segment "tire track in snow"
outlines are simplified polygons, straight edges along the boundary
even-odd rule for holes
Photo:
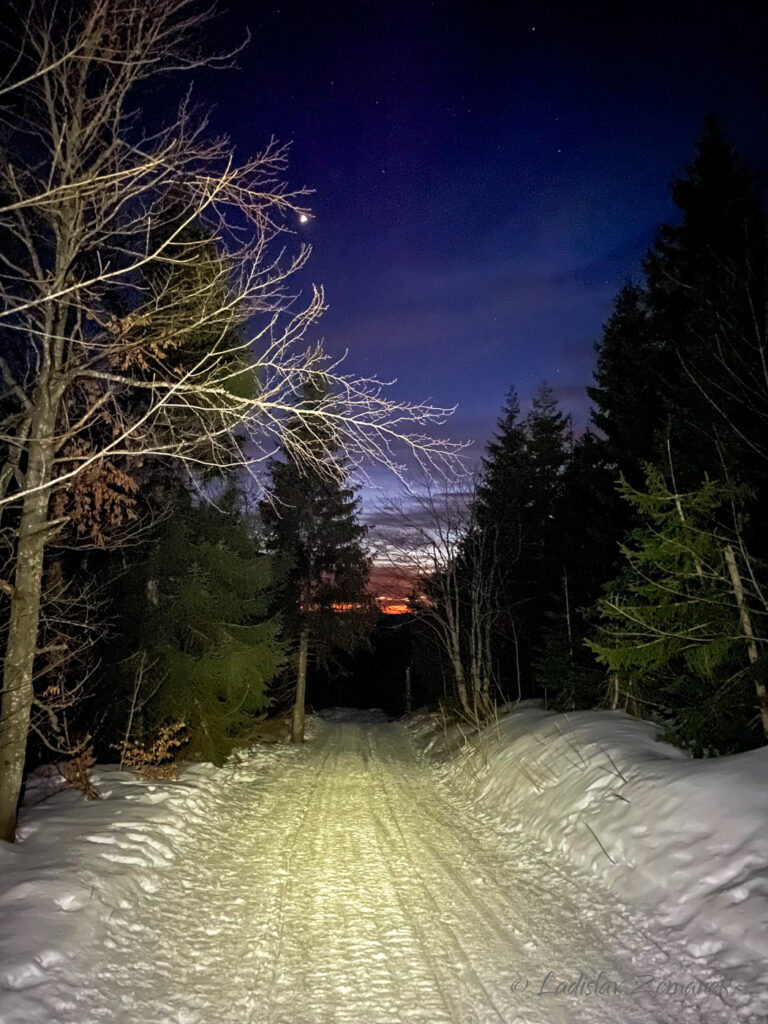
[[[448,939],[453,947],[455,955],[454,961],[458,973],[462,962],[469,970],[473,987],[480,995],[486,1009],[490,1009],[495,1019],[505,1024],[507,1020],[474,966],[472,958],[458,937],[454,928],[444,918],[440,901],[435,895],[433,890],[425,881],[416,861],[411,852],[409,840],[401,826],[390,795],[385,786],[381,785],[381,789],[388,814],[388,819],[392,824],[389,828],[380,816],[379,823],[392,859],[394,851],[400,849],[407,868],[405,873],[410,889],[416,879],[433,912],[433,924],[436,923],[442,928],[443,936]],[[426,954],[433,964],[436,958],[430,951],[425,931],[414,917],[414,925],[417,929]],[[470,1013],[476,1012],[477,1006],[473,999]],[[450,978],[454,986],[456,979]],[[439,936],[439,927],[436,931]],[[408,894],[413,898],[413,893]]]
[[[621,950],[626,962],[609,965],[620,975],[629,966],[634,975],[695,979],[716,984],[720,979],[716,973],[691,955],[678,937],[656,923],[665,939],[666,947],[637,922],[640,912],[620,904],[612,893],[586,874],[567,875],[568,865],[555,854],[544,855],[529,842],[521,844],[523,863],[517,862],[515,873],[511,873],[508,866],[501,867],[496,858],[488,859],[488,847],[467,824],[482,822],[484,833],[498,835],[507,843],[520,834],[501,831],[488,818],[474,814],[466,801],[459,802],[441,779],[436,782],[442,799],[436,804],[427,804],[423,798],[429,787],[407,783],[410,777],[391,773],[393,784],[403,789],[407,801],[437,822],[443,821],[441,812],[444,807],[452,808],[454,826],[461,829],[464,847],[474,849],[478,860],[494,877],[494,882],[502,892],[508,890],[510,879],[519,873],[520,866],[535,867],[535,873],[527,872],[526,883],[539,897],[541,903],[545,904],[558,884],[576,892],[574,904],[560,901],[557,933],[549,927],[547,934],[549,949],[555,949],[563,944],[563,925],[569,923],[576,929],[589,927],[591,946],[605,957],[606,935],[611,935],[613,949]],[[730,1022],[738,1010],[716,991],[712,996],[700,996],[697,1001],[676,1006],[667,1012],[654,1008],[644,996],[646,1011],[662,1024],[678,1024],[684,1018],[698,1024]],[[599,930],[595,922],[576,915],[582,910],[587,888],[590,896],[588,909],[599,910]],[[494,909],[485,902],[490,917],[495,917]],[[466,885],[458,874],[455,879],[458,885]],[[428,774],[430,766],[418,758]],[[549,887],[539,884],[549,878]],[[439,852],[433,849],[434,856],[439,857]]]
[[[503,1021],[507,1020],[473,962],[473,958],[460,939],[455,926],[449,926],[445,920],[446,908],[455,904],[455,889],[443,884],[447,880],[438,878],[431,886],[417,866],[421,862],[431,866],[440,865],[450,882],[458,882],[461,888],[468,892],[463,882],[450,867],[444,856],[431,844],[424,841],[421,829],[415,825],[414,818],[437,820],[429,807],[421,801],[415,803],[402,780],[410,773],[388,770],[391,762],[386,753],[388,745],[376,742],[370,733],[366,738],[372,750],[371,763],[375,765],[376,783],[380,788],[402,846],[408,853],[408,860],[422,887],[434,908],[438,910],[440,922],[451,936],[459,956],[470,966],[477,987],[491,1012]],[[504,943],[513,943],[516,937],[499,922],[495,913],[487,906],[488,915],[482,917],[483,927],[491,926]],[[420,842],[428,857],[423,860],[414,856],[412,848]],[[397,849],[396,837],[390,833],[389,840],[390,849]],[[404,830],[400,822],[408,818],[409,829]],[[398,791],[399,799],[393,800],[393,791]],[[387,779],[392,780],[392,786],[388,785]],[[471,897],[476,898],[476,893],[471,892]],[[476,911],[474,904],[469,910]],[[398,730],[398,738],[403,734]]]
[[[386,789],[388,782],[401,794],[401,804],[417,817],[427,818],[436,824],[438,829],[450,831],[456,846],[472,870],[458,871],[452,860],[436,846],[423,829],[413,827],[408,831],[415,844],[421,847],[426,860],[438,865],[457,892],[462,894],[462,912],[475,920],[475,925],[484,935],[492,931],[500,941],[513,949],[520,946],[522,933],[500,915],[498,907],[506,907],[510,919],[518,908],[509,902],[510,894],[519,900],[521,882],[527,897],[534,896],[538,900],[527,900],[529,905],[546,904],[552,895],[552,885],[546,886],[546,877],[550,870],[549,861],[538,860],[536,873],[531,871],[530,849],[518,841],[516,849],[508,850],[508,860],[501,865],[496,858],[489,858],[487,845],[479,842],[476,835],[478,818],[468,817],[464,809],[448,818],[442,812],[442,793],[436,792],[421,778],[418,787],[412,780],[411,773],[399,774],[390,770],[383,775],[382,782]],[[560,902],[558,908],[560,914],[556,929],[550,917],[537,922],[537,947],[546,946],[550,953],[562,945],[562,925],[571,925],[570,935],[580,932],[583,944],[587,925],[594,945],[603,950],[605,933],[584,919],[584,908]],[[482,890],[467,881],[470,876],[476,877],[479,871],[482,879]],[[572,945],[565,942],[565,952],[572,956]],[[425,801],[427,793],[436,798],[438,803]]]
[[[293,879],[298,842],[310,813],[316,805],[321,788],[321,784],[328,769],[328,763],[332,756],[338,757],[338,750],[330,745],[321,758],[319,766],[315,772],[301,813],[292,812],[290,820],[294,830],[284,854],[283,878],[275,911],[277,918],[277,935],[272,956],[271,974],[266,995],[267,1005],[267,1021],[272,1022],[274,1011],[274,992],[276,988],[276,978],[285,942],[285,923],[288,895]],[[248,1024],[253,1020],[253,1013],[263,1012],[263,1008],[256,1005],[248,1019]]]
[[[292,947],[285,950],[295,962],[303,953],[297,940],[302,929],[320,943],[310,974],[316,1005],[294,1006],[292,1021],[326,1021],[332,1001],[326,989],[341,986],[343,1007],[337,1008],[332,1019],[357,1023],[368,1018],[369,998],[364,994],[374,988],[385,994],[377,1008],[377,1021],[411,1019],[430,1024],[443,1020],[456,1021],[455,1015],[443,1016],[444,998],[440,987],[424,962],[413,936],[412,922],[407,918],[392,886],[387,864],[373,826],[369,767],[356,728],[336,727],[333,739],[343,753],[321,779],[314,814],[297,838],[297,861],[303,859],[312,869],[294,879],[290,912]],[[369,949],[373,932],[377,949],[361,961],[354,948],[356,942]],[[422,1007],[402,1005],[402,990],[411,988]]]
[[[562,881],[565,876],[528,844],[516,843],[522,858],[504,865],[504,874],[499,878],[499,862],[477,838],[478,818],[453,806],[453,816],[445,817],[445,794],[425,777],[424,765],[416,772],[416,759],[403,760],[399,734],[393,732],[391,742],[385,742],[383,731],[370,736],[384,763],[380,778],[385,790],[397,790],[401,797],[394,801],[408,820],[407,841],[422,852],[425,862],[438,865],[452,885],[452,902],[461,907],[458,918],[475,922],[473,928],[467,928],[470,947],[482,948],[482,937],[492,932],[520,957],[531,943],[522,943],[516,929],[513,937],[494,908],[501,906],[513,913],[517,907],[509,902],[512,881],[523,884],[530,906],[540,909],[535,921],[536,947],[547,951],[548,965],[559,975],[573,973],[573,961],[594,968],[584,972],[596,976],[599,964],[616,980],[625,978],[627,973],[660,975],[660,969],[675,965],[677,978],[706,974],[679,949],[683,961],[677,962],[657,941],[633,928],[641,944],[628,942],[621,926],[629,923],[611,893],[586,878],[589,889],[587,901],[582,890],[575,902],[559,899],[556,915],[541,913],[541,908],[551,907],[553,891],[551,879]],[[626,1024],[636,1021],[656,1021],[660,1024],[678,1024],[683,1018],[700,1024],[731,1021],[733,1010],[713,996],[696,1002],[661,1005],[642,993],[629,1001],[617,998],[602,1007],[603,1020]],[[493,876],[493,905],[467,881],[468,873],[456,869],[447,854],[454,846],[459,855],[474,851],[469,863],[480,868],[484,876]],[[549,1003],[548,1022],[580,1020],[577,1006],[566,1008]],[[528,976],[543,976],[540,953],[537,965],[530,956],[521,958]],[[428,875],[439,901],[447,887],[434,870]],[[447,850],[441,849],[431,837],[442,832],[450,837]],[[504,1000],[508,1013],[516,1014],[522,1008]],[[433,822],[430,832],[418,827],[419,819]],[[623,962],[616,957],[616,946],[626,955]],[[540,883],[549,876],[549,889]],[[574,949],[574,935],[580,938]]]
[[[390,802],[398,807],[408,826],[400,831],[412,850],[411,859],[431,866],[426,880],[421,878],[436,906],[443,908],[441,924],[446,929],[446,911],[454,920],[452,929],[466,962],[472,964],[478,953],[470,955],[469,948],[482,951],[483,965],[473,968],[488,1005],[474,1008],[472,1020],[486,1022],[500,1018],[509,1021],[538,1019],[543,1006],[529,1003],[524,1017],[520,1017],[521,1003],[506,986],[518,973],[536,978],[537,971],[542,974],[540,949],[546,949],[552,965],[552,948],[557,948],[559,937],[547,914],[535,921],[537,963],[528,950],[532,943],[514,925],[511,929],[501,919],[495,907],[506,907],[511,918],[520,907],[509,903],[510,882],[520,876],[520,861],[506,864],[505,885],[484,886],[484,892],[491,888],[495,906],[468,883],[466,877],[481,872],[486,883],[491,872],[486,849],[469,840],[463,817],[446,820],[434,810],[434,802],[426,803],[427,795],[440,802],[441,794],[420,776],[418,788],[412,780],[413,770],[390,771],[388,763],[379,780]],[[669,1018],[656,1016],[641,1008],[624,1006],[621,1010],[601,1007],[601,1023],[630,1024],[634,1021],[657,1021],[668,1024]],[[546,1002],[546,1024],[582,1019],[574,1007],[554,1004]],[[449,857],[452,853],[472,867],[464,872],[455,869]],[[552,902],[552,893],[535,886],[533,896],[545,893],[543,907]],[[433,827],[427,834],[418,821],[431,820]],[[376,736],[385,761],[389,761],[386,745]],[[570,934],[584,937],[583,922]],[[442,850],[430,836],[435,832],[441,837]],[[482,981],[481,973],[493,975],[488,984]],[[567,951],[573,961],[574,950],[572,942]],[[490,995],[489,984],[496,988],[496,997]],[[495,947],[488,941],[491,934],[497,939]],[[511,962],[517,962],[517,971],[510,971]],[[539,900],[529,901],[533,906],[542,905]],[[392,798],[392,790],[399,791],[399,797]],[[473,856],[466,858],[468,849],[473,849]],[[604,946],[598,942],[601,952],[605,958]],[[531,896],[527,883],[524,895]]]
[[[519,930],[513,930],[499,917],[496,907],[507,906],[511,914],[517,908],[509,906],[507,897],[510,879],[520,875],[520,863],[507,867],[506,885],[497,885],[494,877],[493,904],[466,881],[466,873],[456,870],[446,854],[419,828],[409,827],[407,833],[413,847],[420,849],[423,861],[439,868],[439,872],[431,871],[431,883],[424,883],[437,903],[448,891],[455,917],[463,921],[468,943],[460,944],[467,961],[472,962],[466,946],[484,949],[487,958],[490,951],[488,941],[483,947],[483,939],[493,932],[503,948],[494,951],[502,965],[496,970],[499,978],[509,973],[508,964],[515,953],[519,964],[521,945],[526,952],[532,941],[525,942]],[[409,775],[386,772],[381,784],[387,791],[390,785],[401,793],[399,804],[409,809],[409,813],[428,818],[444,829],[443,819],[434,813],[433,805],[425,805],[423,784],[418,791],[408,782]],[[458,828],[454,818],[451,830],[464,852],[472,846],[476,855],[471,859],[473,875],[479,870],[486,880],[493,873],[484,849],[477,844],[466,841],[471,834],[463,828]],[[559,936],[546,919],[535,921],[536,949],[547,948],[549,957],[548,965],[567,969],[568,964],[554,963],[552,950],[557,948]],[[623,1024],[639,1018],[637,1008],[624,1008],[617,1013],[610,1008],[606,1008],[605,1024],[610,1020]],[[576,1020],[572,1008],[550,1007],[547,1017],[549,1023]],[[505,993],[503,1013],[493,1002],[493,1011],[506,1020],[515,1019],[520,1007]],[[535,978],[538,973],[544,974],[539,963],[528,954],[522,973]],[[544,894],[545,890],[535,885],[534,895]],[[653,1017],[664,1024],[670,1024],[669,1018]],[[642,1020],[648,1020],[647,1012],[640,1010]],[[583,920],[580,932],[583,941]],[[510,952],[504,955],[504,947]],[[562,912],[562,904],[557,908]],[[573,955],[572,945],[569,952]]]
[[[631,956],[636,963],[659,965],[662,946],[628,927],[630,913],[600,887],[584,892],[522,834],[503,834],[445,788],[400,725],[324,724],[306,746],[246,752],[217,777],[221,788],[207,818],[192,822],[193,841],[183,843],[184,857],[148,873],[131,854],[152,838],[126,822],[119,843],[127,881],[100,934],[75,957],[77,987],[50,1020],[59,1024],[317,1024],[668,1024],[672,1021],[717,1024],[730,1018],[673,1003],[647,1005],[619,1000],[525,999],[509,991],[515,972],[535,978],[550,964],[557,970],[582,966],[618,970]]]

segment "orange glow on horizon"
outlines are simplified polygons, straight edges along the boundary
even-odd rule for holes
[[[380,609],[384,615],[398,615],[407,614],[409,611],[408,604],[389,602],[384,599],[379,599]]]
[[[390,564],[375,563],[372,568],[368,590],[383,615],[399,615],[408,614],[410,610],[409,599],[413,593],[415,580],[413,572],[407,567],[394,566]]]

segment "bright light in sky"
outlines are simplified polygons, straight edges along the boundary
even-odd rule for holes
[[[308,222],[309,218],[307,214],[303,213],[301,213],[299,217],[299,219],[300,223],[304,224]]]

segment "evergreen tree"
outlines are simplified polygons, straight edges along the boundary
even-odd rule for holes
[[[125,622],[123,585],[131,585],[124,566],[135,551],[156,551],[173,542],[166,531],[151,525],[170,508],[189,511],[189,468],[150,453],[142,461],[123,456],[101,458],[52,495],[49,514],[61,523],[45,552],[39,649],[68,654],[37,656],[35,668],[37,701],[41,711],[33,716],[28,760],[54,751],[63,756],[76,745],[72,737],[93,737],[104,757],[110,754],[104,734],[107,725],[121,732],[120,706],[112,707],[116,678],[113,654],[123,641],[114,632],[126,629],[136,639],[135,626],[145,618],[146,608],[135,605],[136,622]],[[201,222],[186,223],[182,211],[167,202],[150,241],[153,252],[164,246],[164,259],[150,259],[140,275],[140,290],[155,298],[153,316],[132,314],[130,297],[117,290],[104,293],[104,317],[114,344],[108,364],[117,373],[148,381],[162,377],[164,363],[173,363],[176,373],[193,371],[224,336],[227,350],[205,376],[235,400],[255,394],[255,372],[244,360],[236,331],[245,316],[234,307],[226,319],[213,316],[225,300],[229,268],[221,245]],[[107,402],[96,417],[85,415],[100,395],[92,381],[81,382],[66,390],[57,425],[63,434],[72,422],[90,421],[58,451],[62,461],[79,460],[109,445],[121,428],[147,414],[150,393],[114,385]],[[211,482],[215,452],[238,445],[239,438],[201,435],[194,458],[200,461],[199,480]],[[180,403],[154,435],[159,451],[194,414],[185,415]],[[12,365],[25,362],[23,335],[11,331],[7,353]],[[99,261],[91,253],[79,256],[96,273]],[[0,407],[19,399],[14,394],[0,396]],[[6,625],[0,613],[0,634]],[[195,741],[188,752],[197,754]]]
[[[363,639],[371,624],[372,603],[366,593],[371,562],[361,546],[367,529],[358,522],[359,500],[348,483],[344,463],[338,456],[337,439],[317,431],[312,414],[327,385],[321,373],[315,373],[307,380],[303,399],[293,429],[301,444],[295,447],[314,449],[316,456],[309,464],[301,464],[287,453],[271,463],[268,497],[261,507],[270,549],[281,563],[281,581],[278,600],[286,636],[297,642],[291,742],[303,742],[307,676],[310,658],[316,666],[328,667],[334,648],[350,651]]]
[[[500,554],[509,561],[517,552],[520,544],[514,541],[513,520],[519,521],[519,515],[515,515],[515,505],[519,496],[526,464],[525,455],[525,431],[521,416],[519,399],[515,390],[510,388],[501,417],[498,422],[495,439],[488,444],[482,466],[482,475],[476,491],[475,515],[481,529],[490,529],[504,525],[510,550],[503,549]]]
[[[539,580],[540,594],[560,572],[553,534],[555,516],[563,495],[564,471],[569,459],[573,441],[570,418],[559,411],[552,389],[543,385],[534,395],[531,410],[526,420],[527,445],[526,449],[530,467],[530,481],[526,512],[531,520],[526,555],[531,581]]]
[[[619,293],[614,303],[613,311],[604,329],[601,341],[596,347],[597,357],[593,386],[586,389],[594,404],[592,420],[605,439],[604,454],[617,471],[638,487],[643,481],[645,464],[656,457],[660,399],[662,382],[659,374],[657,352],[658,345],[651,328],[646,292],[643,288],[628,284]]]
[[[682,216],[677,225],[664,225],[644,265],[651,323],[659,355],[658,370],[662,386],[656,462],[663,465],[668,438],[675,452],[676,474],[682,486],[698,485],[706,472],[714,472],[717,461],[724,458],[730,473],[754,483],[750,443],[760,438],[760,428],[753,414],[754,396],[749,393],[758,379],[762,380],[760,343],[754,341],[766,337],[766,216],[758,185],[716,123],[709,119],[686,174],[673,184],[672,197]]]
[[[271,558],[261,552],[253,522],[238,509],[237,496],[232,491],[219,501],[219,507],[178,503],[153,540],[143,560],[120,581],[117,654],[140,651],[149,667],[146,693],[136,693],[133,720],[139,739],[152,738],[160,725],[183,720],[188,734],[185,756],[221,764],[235,742],[249,732],[255,714],[268,704],[267,687],[285,663],[286,647],[279,637],[279,620],[268,613],[274,571]],[[123,675],[133,668],[135,659],[129,657],[118,666]],[[131,680],[125,679],[124,691],[130,695]]]
[[[744,749],[755,744],[755,695],[764,731],[768,734],[768,701],[762,677],[765,659],[759,654],[766,635],[766,608],[756,581],[756,567],[743,548],[740,524],[745,493],[734,485],[708,481],[693,492],[681,493],[651,466],[643,492],[623,482],[621,491],[642,522],[622,548],[625,567],[599,603],[600,625],[589,645],[611,672],[614,707],[622,703],[637,713],[654,714],[667,722],[671,737],[697,754]]]
[[[606,581],[615,574],[618,551],[617,538],[621,533],[620,501],[614,483],[614,472],[606,442],[587,432],[573,444],[563,471],[560,490],[553,516],[549,539],[553,568],[553,591],[534,660],[535,678],[548,703],[562,710],[591,707],[600,702],[605,690],[604,673],[583,641],[594,629],[594,606]]]
[[[559,570],[553,557],[552,524],[562,485],[562,474],[571,440],[570,421],[558,409],[551,390],[544,385],[535,394],[529,414],[521,420],[518,400],[514,391],[510,391],[496,438],[488,447],[474,509],[477,529],[483,536],[483,543],[473,545],[495,562],[498,579],[498,620],[493,656],[502,689],[508,694],[533,693],[532,657],[538,643]]]
[[[641,487],[644,463],[668,467],[671,451],[681,486],[697,487],[706,473],[720,474],[725,463],[729,473],[759,491],[764,486],[766,447],[763,439],[768,425],[768,396],[764,382],[768,261],[766,255],[766,215],[758,185],[714,121],[708,121],[686,174],[673,184],[672,195],[680,214],[679,223],[663,225],[644,262],[643,284],[624,288],[619,295],[600,342],[594,386],[588,391],[595,403],[594,423],[606,438],[615,465],[634,487]]]
[[[637,496],[663,504],[663,476],[674,468],[678,486],[691,504],[690,517],[710,539],[712,558],[720,551],[717,585],[728,594],[720,535],[712,523],[712,478],[723,477],[748,489],[740,492],[744,505],[735,552],[749,549],[759,561],[750,563],[755,594],[764,586],[768,531],[765,436],[768,423],[768,391],[765,387],[766,287],[768,280],[766,214],[759,186],[715,123],[709,120],[686,173],[673,184],[672,196],[680,214],[676,223],[662,226],[645,262],[643,283],[623,289],[600,342],[592,397],[595,402],[594,423],[603,432],[609,465],[626,480],[627,493],[635,493],[617,522],[617,537],[629,534],[628,552],[636,542],[649,558],[670,556],[670,549],[653,550],[648,534],[650,511]],[[709,617],[716,599],[702,588],[702,577],[697,571],[694,581],[701,599],[686,598],[669,608],[652,573],[645,596],[650,609],[658,599],[660,616],[686,609],[688,646],[672,655],[673,642],[638,645],[631,658],[648,657],[645,674],[634,664],[633,686],[641,677],[657,688],[657,697],[679,740],[701,751],[708,745],[732,750],[745,742],[744,711],[734,712],[733,687],[744,697],[750,687],[737,672],[727,699],[721,699],[726,662],[714,658],[719,640],[709,647],[697,638],[719,634]],[[623,647],[617,639],[608,659],[609,604],[600,604],[603,620],[596,643],[606,664],[620,665]],[[631,690],[634,710],[653,709],[653,699],[644,688]],[[629,685],[619,672],[611,672],[614,684]],[[654,466],[647,487],[644,480],[646,464]],[[641,557],[637,554],[635,583],[639,586]],[[727,614],[735,614],[731,588]]]

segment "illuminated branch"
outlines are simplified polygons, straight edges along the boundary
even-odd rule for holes
[[[254,472],[280,446],[298,461],[332,473],[322,446],[301,439],[332,437],[355,468],[374,460],[400,473],[411,460],[432,471],[451,472],[459,462],[461,446],[433,439],[429,433],[451,410],[394,401],[380,381],[350,376],[303,339],[325,308],[322,291],[316,288],[304,309],[288,288],[309,255],[309,246],[292,244],[293,229],[307,213],[307,190],[290,190],[284,183],[288,150],[272,139],[258,155],[237,164],[228,138],[210,136],[206,117],[184,96],[172,124],[152,131],[143,128],[134,98],[137,86],[167,71],[229,64],[232,53],[209,60],[192,47],[193,38],[211,15],[186,0],[92,0],[72,7],[33,0],[14,47],[20,55],[0,85],[0,113],[8,148],[0,154],[0,332],[4,345],[0,509],[18,525],[13,572],[4,574],[15,596],[10,605],[0,736],[0,837],[11,838],[33,698],[33,671],[44,584],[44,552],[51,535],[71,513],[67,504],[93,473],[109,485],[112,515],[130,517],[131,465],[154,456],[184,464],[189,470],[243,468]],[[311,373],[324,376],[329,398],[311,408],[302,408],[304,384]]]

